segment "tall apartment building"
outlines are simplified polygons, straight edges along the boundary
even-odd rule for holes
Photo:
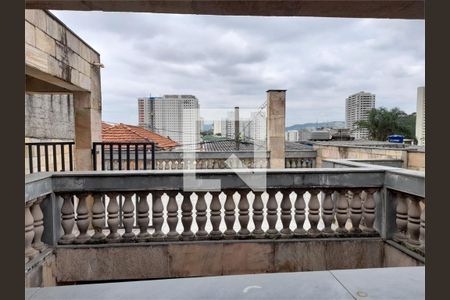
[[[416,136],[418,143],[418,145],[425,146],[425,87],[418,87],[417,92],[417,107],[416,112]]]
[[[214,135],[218,135],[218,134],[222,135],[222,120],[214,120],[213,123],[213,133]]]
[[[240,135],[246,140],[264,142],[266,139],[266,118],[265,114],[262,110],[261,112],[254,112],[250,113],[250,119],[240,119],[239,126]],[[230,139],[234,139],[235,133],[234,111],[228,111],[226,119],[221,120],[220,128],[221,130],[221,135]]]
[[[170,138],[180,144],[186,149],[196,149],[200,140],[200,128],[199,103],[197,97],[190,95],[165,95],[162,97],[144,97],[138,99],[139,125],[140,126],[159,134]]]
[[[267,127],[267,119],[265,111],[260,111],[259,113],[257,112],[253,112],[250,117],[251,121],[250,128],[250,137],[255,141],[261,142],[265,142],[267,138],[266,125]]]
[[[291,142],[297,142],[299,139],[299,134],[298,130],[289,130],[285,132],[285,137],[286,141]]]
[[[368,119],[368,113],[371,109],[375,108],[375,94],[368,93],[363,91],[352,95],[350,95],[346,100],[346,128],[349,128],[351,131],[351,136],[355,138],[355,140],[368,139],[368,130],[364,128],[357,129],[355,122]]]

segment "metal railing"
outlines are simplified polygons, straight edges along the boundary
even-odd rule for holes
[[[150,154],[151,169],[155,169],[155,142],[141,143],[117,142],[95,142],[92,149],[93,161],[93,166],[94,170],[148,170],[148,157]]]
[[[25,143],[25,146],[28,151],[28,169],[30,174],[44,171],[48,172],[53,171],[73,171],[74,167],[74,159],[73,150],[74,142],[33,142],[29,143]],[[65,161],[67,157],[69,161]],[[67,150],[67,156],[66,157],[66,149]]]

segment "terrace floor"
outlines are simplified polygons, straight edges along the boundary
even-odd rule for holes
[[[26,299],[63,299],[67,300],[76,299],[208,299],[340,299],[425,299],[425,267],[400,267],[394,268],[357,269],[310,272],[279,273],[209,277],[135,281],[65,286],[42,288],[31,288],[25,289]]]

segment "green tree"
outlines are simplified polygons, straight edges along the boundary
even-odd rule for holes
[[[363,121],[359,121],[355,123],[358,128],[366,128],[369,132],[369,138],[373,140],[385,141],[390,134],[398,134],[403,135],[407,138],[415,138],[415,114],[409,115],[397,108],[389,110],[383,107],[377,109],[372,109],[368,114],[368,119]]]

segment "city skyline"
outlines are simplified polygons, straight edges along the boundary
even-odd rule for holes
[[[87,42],[100,52],[105,67],[102,71],[103,119],[112,122],[137,123],[137,105],[135,99],[142,96],[169,94],[189,94],[196,95],[204,108],[216,108],[229,109],[238,106],[250,108],[259,107],[265,100],[265,90],[276,88],[287,89],[287,107],[286,126],[298,123],[345,120],[345,100],[348,95],[363,90],[377,94],[377,107],[384,106],[390,108],[396,106],[408,113],[416,112],[416,87],[424,85],[424,22],[420,20],[385,20],[369,19],[239,17],[87,12],[55,11],[56,16],[72,28]]]

